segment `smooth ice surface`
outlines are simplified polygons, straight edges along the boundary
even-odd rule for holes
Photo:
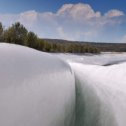
[[[0,126],[125,126],[126,124],[126,58],[126,53],[103,53],[99,55],[93,55],[89,54],[83,55],[59,54],[50,54],[41,52],[36,50],[21,46],[10,44],[6,44],[2,43],[0,46]]]
[[[0,126],[73,126],[74,118],[75,96],[75,92],[74,77],[70,67],[65,63],[59,59],[46,53],[44,53],[28,48],[20,46],[8,44],[0,44]]]

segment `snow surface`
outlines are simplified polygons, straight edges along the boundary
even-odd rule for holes
[[[81,63],[86,64],[101,65],[106,65],[113,64],[121,62],[125,62],[126,60],[126,53],[110,53],[112,52],[108,53],[94,54],[79,55],[75,54],[61,54],[63,53],[55,55],[57,56],[63,60],[67,61],[68,63],[71,62]]]
[[[85,65],[77,63],[71,63],[71,65],[75,73],[77,92],[76,90],[77,96],[76,94],[78,100],[77,103],[77,110],[76,117],[78,117],[76,121],[76,126],[125,126],[126,124],[126,63],[122,63],[122,64],[105,67],[103,66],[89,65]],[[83,110],[83,113],[81,113],[81,119],[78,112],[82,112]]]
[[[0,44],[0,126],[69,126],[73,124],[74,118],[75,91],[74,78],[73,74],[70,67],[65,63],[59,59],[46,53],[42,53],[38,51],[28,48],[20,46],[9,44]]]
[[[82,55],[60,54],[50,54],[37,51],[26,47],[10,44],[1,43],[0,46],[0,112],[0,126],[125,126],[126,122],[126,57],[126,53],[103,53],[99,55]]]

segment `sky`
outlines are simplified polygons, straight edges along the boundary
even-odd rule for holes
[[[76,41],[107,42],[121,42],[125,43],[126,41],[126,9],[125,4],[126,6],[126,0],[26,0],[0,0],[0,22],[2,22],[5,28],[9,27],[12,24],[18,21],[22,23],[27,29],[36,33],[39,37],[43,38],[47,38],[64,39]]]

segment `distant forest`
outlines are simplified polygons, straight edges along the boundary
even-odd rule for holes
[[[11,26],[6,29],[5,30],[1,22],[0,25],[0,42],[12,43],[21,45],[36,49],[41,51],[48,52],[61,53],[59,52],[66,53],[100,53],[101,51],[108,52],[106,51],[117,52],[126,52],[126,44],[110,43],[105,43],[87,42],[69,41],[65,40],[51,39],[42,39],[37,36],[34,32],[30,31],[27,30],[20,22],[16,22],[16,23],[11,25]]]

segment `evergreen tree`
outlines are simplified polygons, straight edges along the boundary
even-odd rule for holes
[[[10,27],[4,32],[4,37],[5,41],[14,43],[24,45],[24,42],[27,34],[27,30],[23,25],[18,22],[14,24]]]
[[[40,44],[38,43],[37,43],[38,37],[37,39],[37,35],[32,32],[28,32],[28,33],[25,39],[25,45],[29,47],[37,48],[37,44]]]

